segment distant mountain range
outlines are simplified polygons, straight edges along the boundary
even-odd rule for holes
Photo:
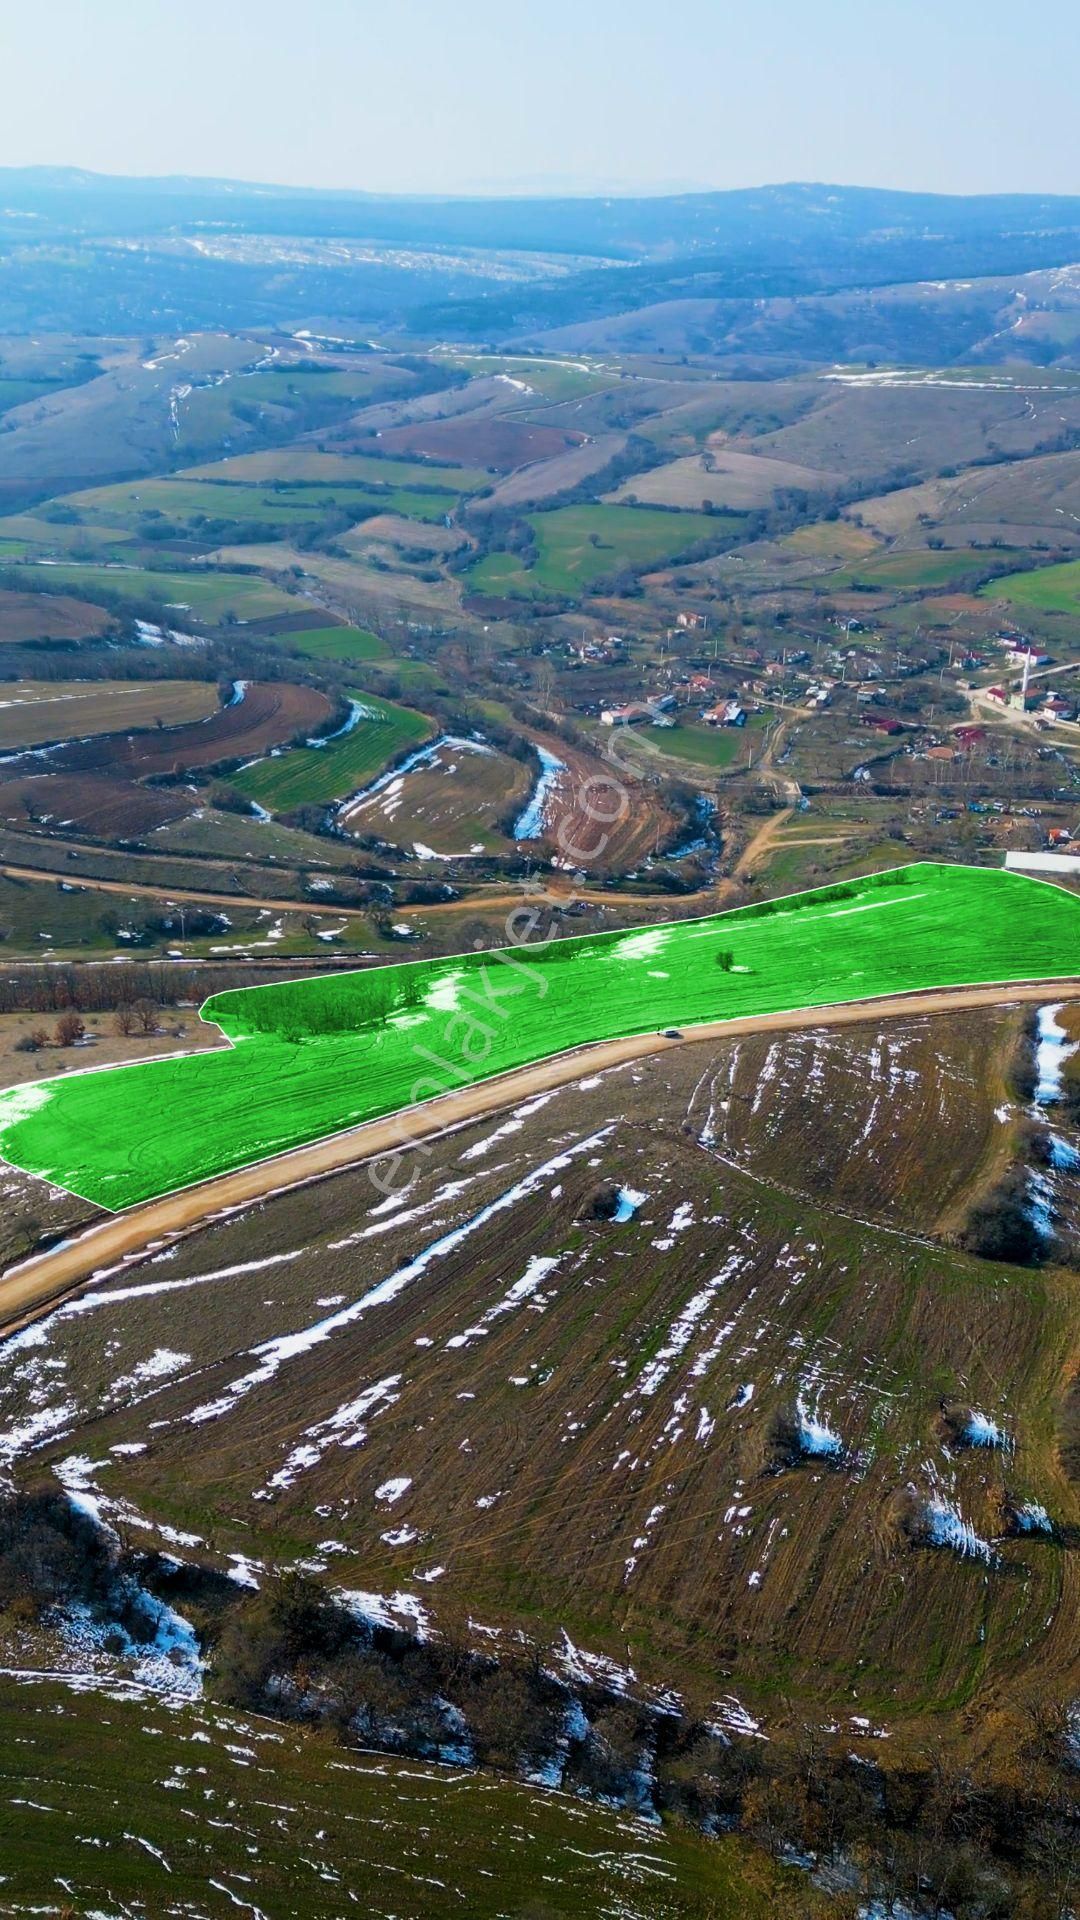
[[[47,325],[82,332],[305,323],[319,314],[417,333],[500,340],[560,328],[669,301],[791,298],[926,280],[1013,275],[1080,261],[1080,196],[948,196],[821,184],[792,184],[654,197],[421,197],[315,190],[180,176],[153,180],[107,176],[69,168],[0,169],[0,331]]]

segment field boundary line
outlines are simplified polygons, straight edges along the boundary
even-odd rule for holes
[[[107,1215],[78,1234],[7,1269],[0,1279],[0,1338],[7,1337],[79,1293],[88,1283],[110,1279],[122,1268],[138,1263],[150,1250],[173,1244],[217,1219],[261,1201],[359,1166],[401,1147],[401,1115],[415,1116],[411,1143],[444,1137],[534,1094],[568,1085],[584,1071],[605,1071],[675,1047],[760,1033],[795,1032],[825,1026],[853,1025],[871,1019],[1039,1002],[1047,997],[1080,998],[1079,974],[960,987],[922,989],[707,1023],[682,1030],[678,1039],[657,1032],[587,1043],[338,1132]]]

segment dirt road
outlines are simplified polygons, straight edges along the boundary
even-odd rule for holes
[[[228,1174],[222,1175],[109,1217],[71,1239],[8,1270],[0,1280],[0,1335],[11,1333],[76,1292],[102,1271],[195,1231],[224,1212],[385,1155],[405,1151],[400,1181],[408,1177],[408,1145],[437,1137],[545,1091],[633,1059],[704,1040],[722,1040],[757,1032],[780,1032],[1026,1002],[1080,998],[1080,978],[1065,980],[938,990],[879,997],[863,1001],[711,1023],[683,1031],[676,1039],[655,1033],[586,1045]]]
[[[166,904],[181,902],[236,909],[266,909],[279,914],[318,914],[327,918],[369,919],[372,908],[320,902],[318,897],[283,899],[94,877],[81,873],[74,877],[55,871],[0,861],[0,877],[53,884],[63,880],[77,888],[131,898],[146,898]],[[581,899],[599,906],[671,906],[671,893],[629,894],[584,890],[563,878],[544,873],[542,891],[528,891],[522,886],[510,889],[504,884],[485,892],[481,887],[455,900],[394,909],[419,924],[434,916],[518,907],[524,904],[559,904]],[[682,896],[706,900],[716,890],[707,887],[698,895]]]

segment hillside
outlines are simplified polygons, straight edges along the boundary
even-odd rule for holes
[[[891,1771],[945,1750],[1001,1782],[1014,1752],[1078,1690],[1070,1547],[1079,1516],[1069,1448],[1075,1276],[1052,1258],[1016,1267],[959,1250],[956,1236],[1008,1170],[1034,1155],[1016,1080],[1031,1054],[1020,1016],[1005,1009],[954,1028],[933,1018],[798,1037],[702,1045],[582,1081],[427,1150],[408,1189],[383,1195],[362,1168],[238,1213],[98,1284],[4,1348],[5,1448],[21,1483],[54,1473],[132,1544],[272,1589],[288,1567],[308,1569],[372,1620],[406,1634],[468,1620],[495,1651],[520,1630],[585,1678],[657,1700],[670,1694],[738,1740],[759,1726],[781,1747],[803,1726]],[[1058,1258],[1076,1230],[1075,1197],[1066,1174],[1053,1176]],[[957,1439],[976,1418],[995,1439],[979,1445]]]

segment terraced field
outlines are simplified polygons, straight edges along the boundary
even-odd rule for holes
[[[919,864],[834,888],[690,922],[447,959],[215,996],[202,1010],[234,1043],[230,1052],[124,1069],[122,1074],[71,1076],[0,1098],[0,1144],[4,1157],[113,1210],[285,1150],[588,1041],[655,1030],[673,1022],[700,1023],[938,986],[1064,977],[1080,962],[1080,900],[1015,873]]]

